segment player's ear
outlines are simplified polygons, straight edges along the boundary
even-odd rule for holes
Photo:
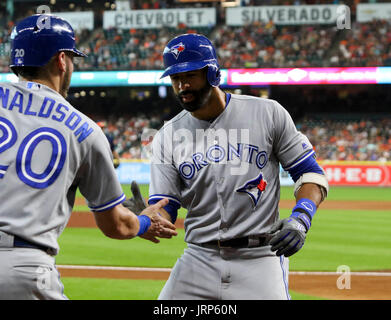
[[[66,64],[66,53],[62,51],[63,52],[59,52],[55,58],[56,64],[58,68],[61,72],[66,72],[67,69]]]

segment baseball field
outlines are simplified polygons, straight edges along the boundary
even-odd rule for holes
[[[305,300],[325,299],[338,300],[391,300],[391,188],[331,187],[328,199],[319,208],[304,246],[298,253],[290,258],[289,288],[292,299]],[[186,212],[181,209],[177,223],[178,236],[169,240],[163,239],[159,245],[138,238],[127,241],[108,239],[96,227],[93,216],[89,211],[83,198],[78,194],[73,214],[59,241],[61,249],[56,261],[65,287],[65,295],[72,300],[155,300],[169,275],[171,269],[185,248],[183,222]],[[280,206],[281,218],[289,215],[294,202],[292,187],[282,187]],[[142,185],[141,189],[144,196],[148,196],[148,185]],[[130,195],[129,185],[122,185],[126,195]]]

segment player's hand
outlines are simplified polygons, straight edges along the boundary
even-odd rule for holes
[[[269,243],[272,247],[271,248],[272,251],[276,251],[276,255],[279,256],[284,255],[286,258],[294,254],[301,249],[304,244],[306,237],[306,229],[304,225],[293,217],[290,217],[285,219],[277,221],[272,227],[269,232],[272,237]]]
[[[132,181],[131,186],[131,192],[132,190],[133,197],[126,200],[121,204],[130,210],[137,215],[139,215],[147,206],[145,201],[141,194],[139,187],[136,181]]]
[[[113,164],[115,169],[119,167],[120,165],[120,160],[118,159],[113,159]]]
[[[169,239],[173,237],[171,236],[176,236],[177,234],[175,225],[170,222],[159,214],[159,212],[162,208],[168,204],[169,200],[165,198],[161,200],[155,204],[148,207],[142,211],[140,215],[147,215],[151,220],[151,225],[145,233],[140,236],[140,237],[158,244],[161,241],[156,237]]]

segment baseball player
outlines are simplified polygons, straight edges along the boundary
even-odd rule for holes
[[[220,80],[220,70],[214,47],[206,37],[196,34],[185,34],[173,38],[164,49],[163,56],[165,70],[162,77],[170,76],[174,92],[184,110],[164,125],[155,136],[152,143],[151,179],[149,205],[168,197],[169,201],[163,214],[167,219],[174,223],[177,217],[177,210],[181,207],[188,209],[185,221],[185,240],[188,246],[175,265],[158,299],[290,299],[288,288],[288,258],[302,248],[317,208],[328,194],[328,183],[323,170],[316,162],[313,148],[307,138],[297,130],[289,114],[277,101],[249,96],[226,93],[218,87]],[[280,163],[295,181],[294,193],[297,201],[289,218],[279,220],[279,200],[280,192],[279,171]]]
[[[158,237],[169,238],[176,234],[174,226],[158,214],[159,209],[168,203],[167,199],[146,209],[139,217],[121,205],[125,197],[116,175],[108,142],[102,131],[96,123],[70,105],[65,99],[73,70],[73,57],[86,57],[83,53],[76,49],[73,29],[68,22],[58,17],[49,15],[33,15],[22,20],[13,30],[11,38],[11,69],[19,78],[19,83],[0,83],[0,204],[0,299],[66,299],[54,259],[59,250],[57,239],[65,227],[71,214],[77,188],[81,191],[94,215],[97,225],[106,236],[119,239],[128,239],[139,236],[154,242],[159,242]]]

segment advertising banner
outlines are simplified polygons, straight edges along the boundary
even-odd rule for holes
[[[383,19],[387,20],[391,19],[391,3],[359,3],[358,5],[357,3],[356,14],[356,18],[358,22],[366,22],[371,21],[374,19]]]
[[[315,24],[332,24],[336,22],[338,14],[337,13],[337,9],[340,5],[296,5],[292,6],[258,6],[240,7],[226,8],[226,24],[232,26],[239,26],[251,24],[257,22],[267,23],[271,20],[274,24],[281,25],[292,25]]]
[[[383,163],[379,162],[341,161],[319,161],[319,163],[326,173],[330,186],[362,186],[391,187],[391,162],[387,162]],[[120,182],[124,184],[130,184],[132,180],[136,180],[140,184],[150,184],[150,162],[147,160],[126,160],[121,162],[121,164],[116,170]],[[289,174],[280,167],[280,184],[283,186],[293,186],[294,183]]]
[[[121,29],[128,29],[132,28],[137,29],[143,29],[167,27],[177,27],[179,23],[183,23],[187,26],[192,27],[204,27],[216,25],[216,8],[193,8],[189,9],[183,8],[181,9],[171,9],[149,10],[114,11],[105,11],[103,18],[103,28],[106,29],[113,27]]]
[[[355,68],[286,68],[264,69],[221,69],[221,80],[220,85],[227,85],[231,86],[242,85],[303,85],[312,84],[316,85],[333,84],[387,84],[391,83],[391,67],[359,67]],[[75,72],[72,74],[71,87],[134,86],[171,86],[171,81],[169,77],[159,79],[164,70],[145,70],[141,71],[89,71]],[[11,82],[17,82],[18,78],[12,73],[0,73],[0,81]]]
[[[120,166],[116,169],[118,178],[121,184],[130,184],[134,180],[140,184],[150,184],[150,165],[149,161],[145,160],[146,161],[139,160],[141,161],[131,161],[127,162],[121,161]]]
[[[314,85],[323,84],[367,84],[386,83],[390,81],[391,73],[388,67],[338,67],[326,68],[276,68],[242,69],[228,69],[228,74],[227,85],[234,85],[305,85],[310,84]]]
[[[325,161],[320,163],[320,164],[325,171],[330,185],[353,186],[391,186],[391,162],[384,163],[376,162],[358,162],[360,161],[352,162],[344,161],[328,162]]]
[[[60,17],[66,20],[72,25],[73,29],[78,30],[86,29],[91,30],[95,29],[94,28],[94,12],[92,11],[77,11],[73,12],[53,12],[52,14]]]

